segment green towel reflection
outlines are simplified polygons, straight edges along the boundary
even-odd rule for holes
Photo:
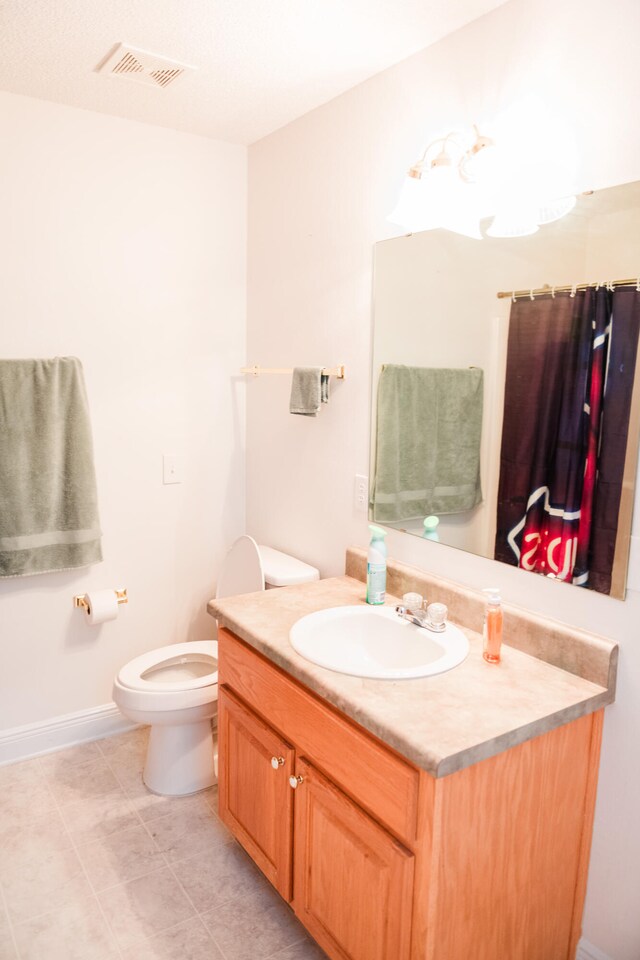
[[[378,385],[375,477],[371,503],[373,520],[386,522],[423,517],[427,514],[445,515],[469,510],[482,500],[480,476],[480,449],[483,401],[483,371],[479,369],[436,369],[387,364],[382,367]]]

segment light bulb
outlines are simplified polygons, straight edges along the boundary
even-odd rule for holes
[[[443,165],[430,169],[428,179],[430,196],[429,201],[434,217],[442,228],[473,239],[482,239],[479,225],[480,213],[478,206],[478,193],[475,185],[467,183],[462,179],[457,167]]]
[[[565,216],[573,210],[576,204],[576,196],[568,196],[555,200],[542,201],[538,207],[537,221],[539,225],[544,225],[549,224],[558,220]]]
[[[539,228],[536,219],[536,213],[535,208],[523,205],[519,207],[514,205],[513,207],[499,211],[486,231],[487,236],[494,238],[515,238],[533,235]]]
[[[388,218],[388,220],[402,227],[409,232],[418,232],[423,229],[430,229],[439,224],[435,223],[428,227],[421,225],[427,222],[425,212],[425,185],[423,180],[408,175],[404,178],[398,203]]]

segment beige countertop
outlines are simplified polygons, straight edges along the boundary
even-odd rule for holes
[[[208,611],[217,621],[317,694],[417,765],[437,777],[447,775],[612,703],[614,691],[507,645],[509,638],[505,633],[501,664],[491,666],[483,660],[481,635],[459,624],[470,641],[470,653],[461,665],[441,675],[411,680],[372,680],[345,675],[314,665],[295,652],[289,641],[289,630],[300,617],[325,608],[364,603],[365,585],[360,581],[346,576],[208,602]],[[386,603],[395,605],[399,600],[389,596]],[[589,644],[589,637],[582,635],[580,643]],[[601,638],[593,637],[594,644],[602,642]]]

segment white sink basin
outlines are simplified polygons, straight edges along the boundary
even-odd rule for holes
[[[424,677],[444,672],[460,664],[467,656],[469,645],[467,638],[457,627],[447,622],[445,632],[437,634],[402,619],[390,606],[343,606],[324,610],[305,616],[295,623],[290,632],[290,641],[294,649],[309,661],[338,672],[361,677],[384,679],[400,679]]]

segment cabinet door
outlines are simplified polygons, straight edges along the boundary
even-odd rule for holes
[[[410,949],[414,857],[384,829],[307,762],[298,760],[295,773],[302,778],[296,790],[294,861],[294,909],[303,923],[329,956],[338,960],[408,960]]]
[[[219,692],[218,728],[219,732],[219,816],[282,896],[291,900],[293,792],[289,784],[289,776],[293,773],[294,751],[278,734],[223,687]]]

